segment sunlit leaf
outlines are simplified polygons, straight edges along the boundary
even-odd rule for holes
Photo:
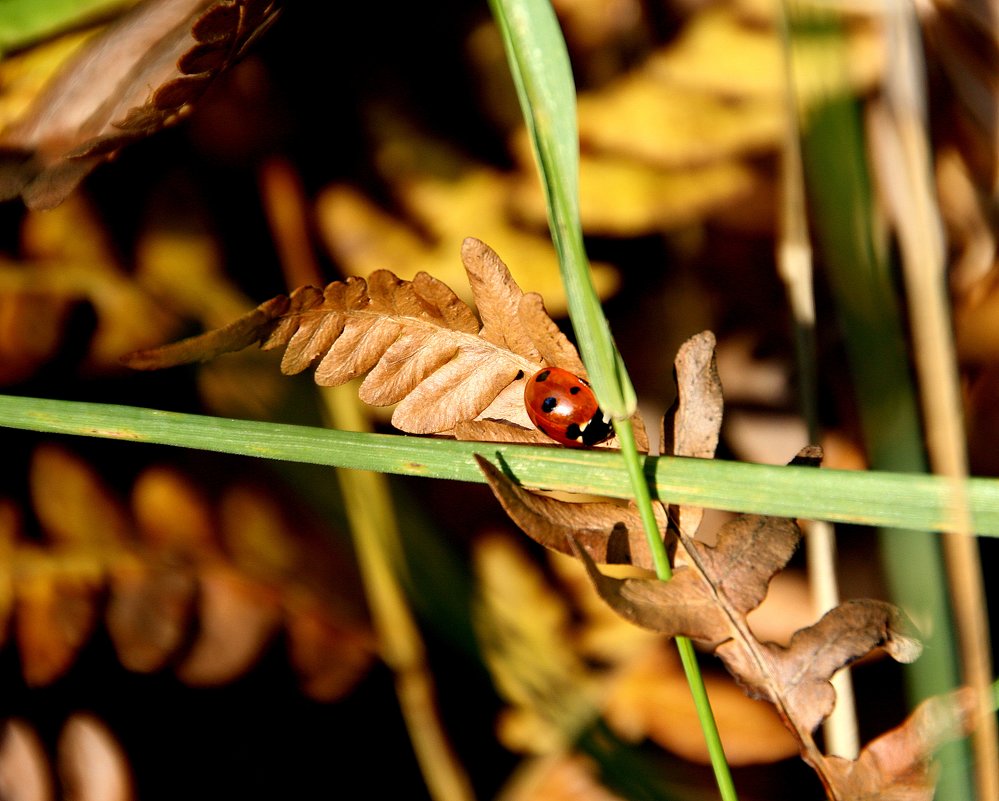
[[[66,796],[77,801],[130,801],[134,796],[134,788],[127,757],[119,743],[105,724],[92,715],[84,713],[77,713],[70,717],[63,727],[58,743],[58,770],[62,787]]]
[[[362,401],[374,405],[398,404],[391,418],[396,428],[413,433],[449,433],[460,423],[477,419],[496,420],[523,428],[533,428],[523,403],[524,381],[544,365],[544,357],[556,358],[580,370],[581,364],[575,350],[549,317],[538,297],[524,295],[497,254],[478,239],[466,238],[462,248],[462,260],[481,321],[447,285],[423,272],[407,282],[382,269],[366,280],[354,277],[321,288],[301,287],[288,296],[276,296],[227,326],[187,340],[126,356],[124,362],[137,369],[157,369],[215,357],[260,342],[265,349],[285,348],[281,369],[286,374],[300,373],[316,363],[315,381],[320,385],[337,386],[367,373],[358,393]],[[648,448],[641,419],[634,417],[640,447]],[[473,427],[462,430],[472,436],[480,432]]]
[[[33,728],[22,720],[12,718],[6,721],[0,734],[0,786],[4,787],[11,801],[54,801],[54,783],[45,750],[40,738]]]
[[[129,143],[150,135],[184,116],[218,73],[232,63],[276,18],[278,7],[272,0],[184,0],[180,2],[156,0],[140,4],[90,40],[65,63],[20,118],[0,131],[0,198],[8,199],[20,194],[31,208],[50,208],[60,203],[91,170]]]

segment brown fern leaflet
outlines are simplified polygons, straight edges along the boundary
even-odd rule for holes
[[[391,422],[402,431],[419,434],[452,433],[465,439],[500,439],[519,442],[548,442],[530,423],[523,404],[524,379],[543,366],[561,366],[586,376],[577,352],[548,315],[538,294],[522,292],[499,257],[481,241],[469,237],[462,246],[462,256],[479,316],[445,284],[423,272],[412,281],[401,280],[387,270],[376,271],[367,280],[354,276],[322,288],[303,287],[286,296],[277,296],[228,326],[185,341],[127,356],[124,363],[137,369],[154,369],[207,359],[257,343],[265,349],[285,348],[280,368],[285,375],[297,374],[314,365],[317,384],[334,387],[367,373],[358,393],[363,401],[376,406],[397,404]],[[641,446],[645,446],[644,429],[639,428]]]

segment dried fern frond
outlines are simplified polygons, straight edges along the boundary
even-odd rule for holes
[[[408,282],[383,269],[364,280],[354,276],[322,288],[304,287],[263,303],[251,313],[225,327],[188,340],[126,356],[124,363],[137,369],[155,369],[204,360],[260,342],[264,349],[285,348],[280,370],[288,376],[315,366],[315,381],[322,386],[337,386],[367,373],[359,392],[361,400],[373,405],[397,404],[391,422],[402,431],[420,434],[455,433],[469,438],[488,437],[495,427],[468,425],[471,421],[499,421],[510,441],[537,442],[536,432],[524,409],[523,394],[525,379],[544,366],[559,366],[586,376],[577,351],[549,317],[539,295],[523,293],[500,258],[483,242],[470,237],[463,244],[462,257],[479,316],[443,283],[423,272]],[[639,423],[640,446],[645,446],[644,429]]]

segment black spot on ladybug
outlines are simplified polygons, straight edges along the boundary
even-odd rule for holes
[[[550,374],[550,370],[543,370],[537,374],[534,380],[539,383],[544,382],[548,378]]]
[[[518,370],[518,372],[516,375],[514,381],[519,380],[523,378],[525,374],[523,370]]]
[[[577,386],[574,386],[569,389],[570,394],[574,395],[578,394],[581,390],[581,387]]]
[[[557,405],[558,401],[556,397],[550,396],[543,400],[541,405],[544,412],[548,413],[552,412]]]

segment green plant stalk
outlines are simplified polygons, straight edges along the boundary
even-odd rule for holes
[[[688,637],[677,636],[675,641],[705,740],[720,795],[724,801],[735,801],[737,796],[716,723],[692,643]],[[664,582],[670,580],[673,574],[662,536],[652,508],[648,484],[644,474],[635,442],[634,433],[630,420],[623,420],[615,423],[615,430],[632,484],[636,489],[634,500],[639,511],[650,547],[657,577]]]
[[[570,317],[590,379],[602,408],[615,419],[627,418],[634,412],[637,402],[633,388],[614,345],[602,307],[593,288],[579,220],[578,183],[579,163],[575,91],[567,50],[555,15],[549,0],[490,0],[490,6],[501,32],[512,76],[536,160],[548,210],[549,223],[567,297]]]
[[[779,180],[778,241],[775,255],[779,274],[784,283],[793,320],[798,403],[807,427],[809,443],[821,443],[813,254],[808,226],[798,109],[798,84],[793,66],[786,5],[779,2],[777,18],[780,35],[785,88],[785,128],[781,146]],[[803,527],[809,590],[815,610],[824,613],[840,603],[839,583],[836,574],[836,536],[834,526],[824,521],[812,521]],[[855,760],[860,750],[860,738],[852,676],[850,667],[837,672],[830,680],[836,695],[836,704],[822,725],[827,753]]]
[[[807,111],[803,145],[806,172],[817,228],[817,242],[821,247],[844,338],[869,461],[876,469],[925,472],[927,467],[922,445],[922,432],[895,289],[890,276],[883,238],[878,237],[859,112],[842,76],[846,74],[843,38],[833,17],[795,14],[791,5],[792,34],[824,37],[840,75],[832,75],[829,95]],[[933,634],[921,658],[905,671],[912,707],[926,697],[948,691],[959,683],[954,639],[945,592],[946,580],[938,537],[906,531],[891,524],[879,532],[884,569],[894,599]],[[939,796],[951,799],[972,799],[966,743],[948,745],[948,752],[958,758],[944,760]]]
[[[530,136],[546,198],[550,228],[557,252],[571,319],[587,369],[600,405],[613,418],[636,504],[639,511],[660,580],[668,580],[672,574],[663,540],[653,513],[647,480],[640,465],[630,418],[637,406],[635,391],[614,342],[592,283],[579,217],[578,186],[578,151],[575,94],[567,52],[553,9],[547,0],[491,0],[492,9],[501,29],[520,103]],[[677,637],[677,644],[707,743],[720,794],[725,801],[734,801],[736,794],[699,669],[690,640]]]
[[[394,674],[397,697],[416,757],[431,797],[437,801],[472,801],[475,797],[467,776],[451,747],[436,708],[436,691],[427,662],[425,648],[402,587],[401,577],[406,569],[399,527],[384,475],[376,472],[340,469],[336,471],[343,498],[366,594],[382,657]],[[326,411],[334,425],[341,430],[363,431],[366,425],[354,385],[323,388],[322,396]]]
[[[457,441],[397,435],[350,433],[306,426],[237,420],[108,404],[28,398],[0,395],[0,427],[173,446],[283,461],[370,470],[420,477],[485,483],[472,455],[480,454],[500,464],[525,486],[632,499],[635,490],[619,453],[599,449],[589,450]],[[929,475],[820,469],[674,457],[646,457],[644,475],[652,493],[671,502],[731,511],[931,531],[947,530],[952,499],[952,481]],[[999,479],[971,478],[964,485],[978,535],[999,536]]]

